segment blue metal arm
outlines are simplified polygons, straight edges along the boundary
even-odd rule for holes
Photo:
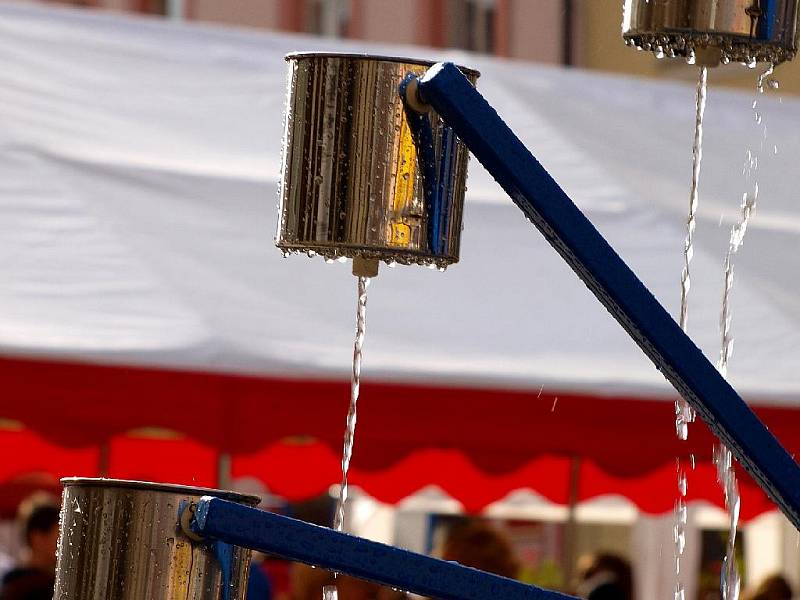
[[[444,600],[577,600],[570,596],[524,584],[510,579],[486,573],[452,562],[445,561],[342,533],[294,519],[212,497],[203,497],[197,505],[191,525],[194,532],[201,536],[279,556],[433,598]]]
[[[692,406],[796,527],[800,530],[800,467],[773,436],[673,319],[486,101],[452,63],[438,63],[419,80],[418,89],[421,100],[430,104],[509,195],[526,216],[597,297],[676,389]]]
[[[450,173],[457,158],[456,153],[455,137],[450,126],[443,127],[440,141],[435,140],[428,115],[419,113],[406,106],[406,115],[413,137],[422,176],[426,212],[428,216],[428,244],[430,253],[441,256],[445,250],[445,242],[447,238],[448,208],[452,191],[448,186],[451,179]],[[404,99],[407,86],[413,80],[417,79],[415,75],[409,73],[399,85],[399,93]]]

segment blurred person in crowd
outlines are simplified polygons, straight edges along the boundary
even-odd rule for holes
[[[484,521],[471,520],[453,525],[448,532],[437,554],[444,560],[452,561],[487,572],[513,579],[519,577],[520,565],[510,541],[501,531]]]
[[[577,592],[579,596],[588,600],[632,600],[632,571],[629,562],[620,556],[610,553],[599,553],[582,557],[578,562],[579,583]]]
[[[14,566],[14,561],[12,557],[4,551],[0,550],[0,582],[7,572],[11,570]]]
[[[300,563],[291,563],[289,570],[289,591],[287,596],[281,600],[320,600],[322,597],[322,588],[327,585],[331,584],[333,579],[332,574],[327,571],[320,569],[315,569],[308,565]]]
[[[774,574],[762,580],[758,586],[752,589],[747,589],[743,595],[743,600],[792,600],[793,596],[793,591],[788,581],[781,574]]]
[[[5,574],[0,585],[0,600],[51,600],[54,592],[57,544],[59,531],[59,506],[50,500],[38,499],[22,503],[19,516],[22,526],[27,555],[20,565]]]

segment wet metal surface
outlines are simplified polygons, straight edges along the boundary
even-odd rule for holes
[[[431,63],[408,59],[336,54],[293,54],[288,56],[289,73],[280,215],[276,244],[286,252],[308,252],[332,260],[342,257],[376,259],[404,264],[415,263],[444,267],[458,260],[468,152],[433,111],[426,116],[424,149],[420,147],[397,90],[407,74],[423,74]],[[436,178],[424,177],[419,155],[433,164],[425,165]],[[478,72],[464,70],[473,85]]]
[[[796,52],[796,32],[798,12],[798,0],[625,0],[623,28],[623,35],[629,44],[643,50],[652,51],[657,57],[676,56],[690,58],[704,49],[711,48],[717,51],[717,62],[740,62],[753,65],[757,62],[778,63],[792,59]]]
[[[245,600],[250,550],[226,545],[192,540],[183,533],[179,520],[180,509],[207,494],[251,506],[258,504],[258,498],[210,489],[102,479],[76,479],[63,480],[65,487],[62,504],[55,600]]]

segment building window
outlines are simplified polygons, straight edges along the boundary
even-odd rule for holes
[[[350,0],[307,0],[305,16],[306,14],[305,32],[330,37],[340,38],[346,35],[350,19]]]
[[[495,28],[496,12],[495,0],[447,0],[445,21],[447,32],[446,44],[451,47],[460,48],[472,51],[491,54],[495,52],[496,46],[494,32]]]

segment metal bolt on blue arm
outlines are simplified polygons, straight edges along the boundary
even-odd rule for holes
[[[417,84],[419,100],[432,106],[560,255],[571,267],[676,389],[691,405],[795,526],[800,530],[800,467],[668,313],[487,102],[452,63],[439,63],[428,70]]]
[[[204,497],[197,504],[191,526],[193,532],[204,537],[305,563],[428,597],[449,600],[577,600],[570,596],[528,585],[506,578],[490,574],[452,562],[445,561],[350,535],[283,516],[212,497]]]

